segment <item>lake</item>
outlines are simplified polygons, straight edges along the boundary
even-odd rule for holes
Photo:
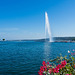
[[[27,41],[3,41],[5,42],[1,41],[0,44],[0,75],[38,75],[38,72],[40,68],[41,65],[42,67],[42,61],[49,61],[47,60],[55,58],[60,55],[61,52],[62,56],[69,55],[68,52],[68,50],[72,50],[75,49],[75,43],[57,43],[43,42]]]

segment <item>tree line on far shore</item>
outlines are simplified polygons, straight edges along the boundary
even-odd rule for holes
[[[72,41],[75,41],[75,38],[73,38]]]
[[[0,38],[0,41],[5,41],[5,39],[3,39],[1,40]]]

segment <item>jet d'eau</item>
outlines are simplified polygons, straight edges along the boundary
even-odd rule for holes
[[[49,37],[49,42],[53,42],[52,38],[50,25],[47,12],[45,12],[45,35],[46,37],[48,33]]]

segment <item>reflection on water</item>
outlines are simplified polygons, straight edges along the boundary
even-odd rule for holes
[[[45,42],[44,45],[44,60],[48,61],[50,57],[51,51],[51,43],[49,42]]]

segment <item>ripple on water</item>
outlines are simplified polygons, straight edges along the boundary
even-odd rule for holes
[[[0,42],[0,75],[2,74],[3,75],[14,75],[12,74],[17,75],[37,75],[38,73],[38,71],[41,65],[42,65],[42,61],[45,60],[52,59],[56,57],[57,55],[58,57],[60,53],[63,55],[68,55],[67,51],[69,50],[67,49],[73,50],[71,49],[75,49],[75,43],[57,43],[41,42],[25,42],[21,41],[21,42],[19,41],[15,42],[17,41],[12,41],[10,42]]]

